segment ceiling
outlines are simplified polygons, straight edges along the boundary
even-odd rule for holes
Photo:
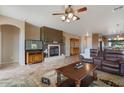
[[[41,27],[42,26],[47,26],[65,31],[66,32],[67,32],[82,36],[83,34],[84,36],[87,32],[90,34],[94,32],[98,32],[104,34],[112,34],[116,33],[117,26],[116,25],[116,24],[120,24],[121,31],[123,31],[124,33],[124,9],[123,9],[119,11],[113,12],[112,10],[117,7],[119,7],[120,6],[112,5],[90,5],[85,7],[89,10],[76,15],[80,17],[80,20],[68,23],[63,22],[60,20],[60,16],[53,16],[52,13],[61,12],[63,11],[65,6],[63,5],[36,5],[18,6],[20,5],[14,6],[7,6],[3,5],[5,6],[0,6],[0,14],[3,15],[15,18],[17,19],[26,21],[33,24]],[[78,5],[72,7],[75,8],[79,8],[83,6],[84,5],[76,6]]]

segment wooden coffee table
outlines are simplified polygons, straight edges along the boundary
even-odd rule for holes
[[[78,69],[74,68],[75,64],[80,63],[78,62],[75,63],[71,64],[60,68],[56,69],[57,73],[57,84],[55,85],[60,86],[61,86],[62,83],[61,78],[61,74],[62,74],[68,78],[69,79],[73,80],[75,84],[76,87],[80,87],[81,83],[81,81],[87,77],[88,75],[93,74],[91,75],[94,81],[95,80],[97,79],[97,74],[95,70],[96,70],[96,65],[94,64],[86,63],[82,64],[84,65],[82,68]]]

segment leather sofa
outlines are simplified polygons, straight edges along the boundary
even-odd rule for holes
[[[119,50],[105,49],[103,52],[102,56],[101,57],[99,56],[93,58],[93,63],[97,65],[97,69],[108,72],[121,75],[124,75],[124,50]]]
[[[118,50],[106,49],[104,50],[103,59],[101,61],[101,68],[104,72],[105,71],[118,74],[120,75],[124,75],[124,50]]]
[[[82,57],[82,60],[80,61],[96,64],[97,65],[97,69],[108,72],[117,74],[122,75],[124,75],[124,50],[117,50],[107,49],[103,49],[105,50],[101,52],[104,53],[102,55],[101,57],[99,54],[100,51],[96,50],[98,49],[90,49],[90,55],[92,59],[86,59]]]

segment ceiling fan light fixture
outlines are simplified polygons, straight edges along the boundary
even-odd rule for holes
[[[71,21],[67,18],[65,21],[69,23]]]
[[[81,19],[79,17],[74,14],[79,13],[86,11],[87,11],[87,7],[83,7],[75,10],[76,9],[73,9],[72,5],[67,5],[69,6],[65,6],[65,9],[63,13],[53,13],[53,15],[63,15],[61,17],[61,21],[66,22],[70,22],[75,21]]]
[[[62,17],[61,15],[61,20],[64,21],[65,21],[66,17],[63,15]]]
[[[74,21],[78,19],[76,16],[73,16],[72,20]]]
[[[68,16],[69,20],[70,19],[73,17],[73,13],[69,13]]]

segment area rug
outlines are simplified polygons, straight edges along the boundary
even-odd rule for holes
[[[29,73],[29,75],[20,77],[21,78],[14,78],[16,77],[6,79],[0,80],[0,87],[56,87],[57,74],[55,70],[50,70],[52,71],[47,71],[40,75],[39,73],[39,75],[34,73]],[[124,87],[118,83],[117,83],[114,81],[101,78],[100,74],[99,76],[98,74],[98,79],[97,81],[93,81],[89,86],[90,87]],[[41,78],[44,77],[45,77],[49,79],[51,83],[50,85],[45,84],[41,82]],[[62,76],[62,80],[68,79],[66,77]]]
[[[121,87],[121,86],[113,82],[113,81],[101,79],[96,80],[98,81],[94,81],[88,86],[91,87]]]

